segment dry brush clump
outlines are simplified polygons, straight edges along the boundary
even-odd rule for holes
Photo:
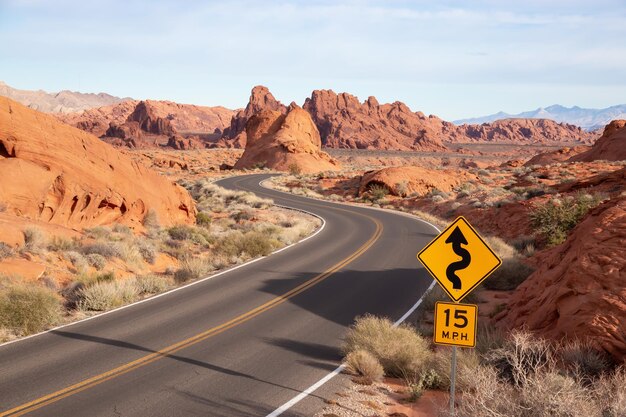
[[[27,285],[12,285],[7,288],[0,290],[0,327],[10,331],[18,336],[23,336],[41,331],[59,322],[61,315],[61,308],[60,297],[53,291],[47,288],[34,285]]]

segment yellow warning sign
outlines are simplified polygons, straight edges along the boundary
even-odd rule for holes
[[[435,307],[434,334],[434,342],[437,344],[450,345],[464,347],[475,347],[476,341],[477,315],[478,308],[476,305],[445,302],[436,302]]]
[[[417,256],[420,261],[454,301],[458,302],[468,294],[490,274],[501,265],[501,261],[497,256],[472,227],[463,217],[459,217],[422,250]]]

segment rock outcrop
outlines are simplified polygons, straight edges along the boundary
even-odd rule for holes
[[[588,132],[577,126],[544,119],[505,119],[478,125],[464,125],[458,126],[458,130],[451,133],[451,141],[458,142],[488,142],[511,143],[521,143],[525,144],[536,143],[567,142],[579,142],[590,143],[596,138],[595,134]]]
[[[536,155],[527,161],[523,166],[548,165],[560,162],[564,162],[573,157],[588,150],[590,148],[587,146],[576,146],[574,147],[567,147],[559,149],[552,151],[541,153]]]
[[[513,294],[507,311],[500,319],[500,324],[506,327],[523,327],[554,340],[579,338],[590,342],[614,356],[620,362],[626,357],[626,263],[626,197],[619,196],[604,203],[592,211],[573,231],[564,243],[539,255],[538,268]]]
[[[246,133],[247,141],[245,150],[242,156],[235,165],[235,169],[242,169],[263,166],[279,170],[299,171],[307,173],[338,169],[340,165],[326,153],[321,151],[321,141],[319,133],[309,114],[293,103],[284,115],[281,111],[264,110],[251,117],[246,123]]]
[[[117,222],[138,227],[149,210],[153,210],[163,225],[194,222],[195,216],[195,205],[186,190],[135,161],[90,134],[62,123],[52,116],[29,109],[14,101],[2,97],[0,101],[0,199],[6,207],[4,212],[29,219],[57,224],[73,228],[87,227]]]
[[[398,196],[406,196],[411,194],[415,194],[423,196],[435,190],[447,192],[464,182],[478,180],[478,177],[470,173],[456,170],[432,170],[417,166],[409,166],[405,167],[394,167],[384,168],[379,170],[367,172],[362,176],[359,187],[359,194],[365,193],[373,186],[384,186],[392,194]]]
[[[245,148],[247,139],[246,130],[247,121],[253,116],[265,110],[277,111],[283,114],[287,112],[287,107],[275,99],[267,87],[261,86],[256,86],[252,89],[248,104],[245,109],[237,112],[231,119],[230,126],[224,129],[221,140],[219,142],[219,146],[240,148]]]
[[[606,126],[602,135],[587,152],[582,153],[572,157],[568,161],[575,161],[588,162],[596,160],[606,160],[613,161],[626,160],[626,120],[614,120]]]
[[[398,102],[380,105],[375,97],[370,97],[361,104],[356,96],[345,93],[337,94],[331,90],[315,90],[302,107],[309,112],[320,132],[323,146],[337,148],[411,150],[436,151],[445,149],[441,139],[447,135],[449,130],[453,130],[457,127],[432,115],[427,117],[421,113],[414,113],[404,103]]]
[[[172,128],[180,134],[199,134],[215,136],[216,140],[220,136],[222,131],[229,125],[233,111],[223,107],[211,107],[182,104],[166,101],[145,100],[145,104],[149,107],[153,117],[168,120]],[[113,105],[87,110],[81,113],[76,113],[57,115],[59,120],[99,137],[104,136],[111,124],[119,126],[124,124],[141,102],[133,100],[123,102]]]

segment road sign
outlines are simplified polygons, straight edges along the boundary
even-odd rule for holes
[[[464,218],[459,217],[422,250],[417,256],[421,262],[447,293],[453,301],[457,302],[461,300],[497,268],[501,265],[501,261],[498,257]]]
[[[477,322],[477,314],[478,308],[476,305],[445,302],[436,302],[435,307],[434,332],[434,343],[439,344],[463,347],[475,347]]]

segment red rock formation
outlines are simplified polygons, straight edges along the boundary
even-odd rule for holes
[[[219,146],[241,148],[246,148],[246,126],[248,119],[264,110],[277,111],[284,114],[288,108],[275,99],[267,87],[258,85],[252,89],[248,104],[244,110],[240,110],[232,117],[230,126],[223,130],[222,138],[219,142]]]
[[[451,130],[457,129],[454,125],[433,116],[426,117],[421,113],[414,113],[404,104],[400,102],[380,105],[374,96],[361,103],[356,97],[346,93],[337,94],[330,90],[315,90],[310,98],[306,99],[303,108],[310,113],[320,132],[323,146],[337,148],[415,150],[446,150],[440,140]]]
[[[145,100],[155,117],[169,120],[172,128],[180,133],[211,134],[217,130],[218,134],[228,126],[234,111],[221,107],[211,107],[182,104],[166,101]],[[139,102],[133,100],[94,109],[87,110],[81,113],[73,113],[62,115],[56,115],[61,121],[91,133],[99,137],[103,136],[111,124],[122,125],[134,111]]]
[[[538,269],[513,293],[507,312],[500,319],[500,325],[507,327],[525,327],[551,339],[574,338],[587,339],[598,347],[610,353],[620,362],[626,357],[626,264],[626,197],[620,196],[610,200],[593,210],[573,231],[564,243],[538,255]]]
[[[244,153],[235,165],[237,169],[250,168],[261,165],[280,170],[293,170],[296,166],[299,171],[307,173],[338,169],[340,165],[324,152],[321,151],[321,141],[319,133],[309,114],[298,106],[292,104],[286,115],[278,111],[264,110],[250,118],[246,125],[247,144]]]
[[[29,109],[11,100],[2,98],[0,102],[0,200],[7,205],[6,212],[30,219],[72,227],[84,227],[118,222],[130,225],[139,225],[149,210],[154,210],[162,224],[191,223],[195,220],[195,205],[186,190],[138,163],[91,135],[62,123],[52,116]]]
[[[596,160],[608,160],[613,161],[622,160],[626,160],[626,120],[615,120],[606,126],[602,135],[596,142],[591,149],[586,152],[577,155],[569,159],[569,161],[579,161],[588,162]]]
[[[577,146],[573,147],[567,147],[563,148],[553,151],[541,153],[536,155],[527,161],[523,166],[544,165],[548,165],[553,164],[559,162],[564,162],[576,155],[577,155],[588,150],[590,148],[586,146]]]
[[[400,195],[405,196],[414,193],[423,196],[436,189],[440,191],[450,192],[455,186],[468,181],[477,181],[478,177],[470,173],[456,170],[432,170],[417,166],[408,166],[406,167],[391,167],[365,173],[361,179],[359,187],[359,193],[361,194],[367,191],[372,185],[380,185],[385,187],[394,195]]]
[[[451,133],[451,141],[456,142],[475,142],[532,143],[563,142],[582,142],[591,143],[596,136],[593,133],[587,132],[576,126],[545,119],[504,119],[489,123],[485,123],[478,125],[463,125],[459,126],[457,131]]]

